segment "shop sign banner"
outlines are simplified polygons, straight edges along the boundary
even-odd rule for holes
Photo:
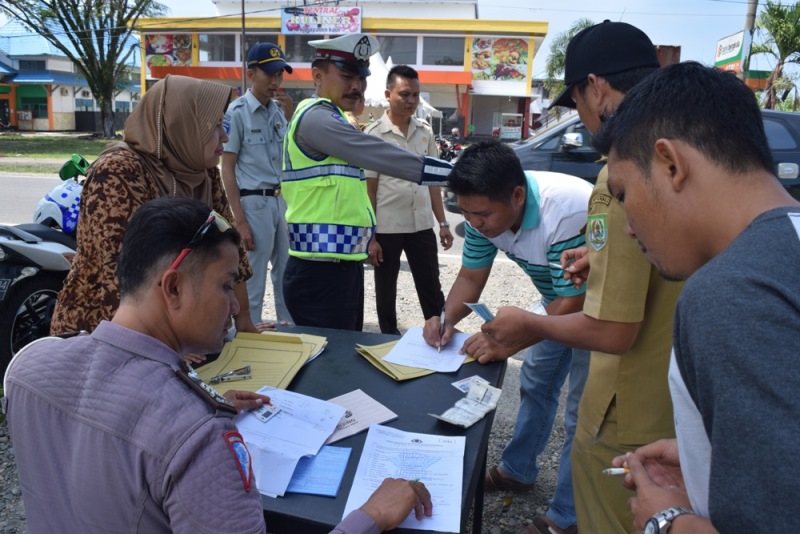
[[[282,33],[286,35],[299,34],[348,34],[361,32],[361,25],[362,9],[357,7],[319,6],[299,6],[297,7],[289,7],[281,9],[281,23]]]
[[[715,58],[715,67],[736,72],[741,71],[743,58],[749,48],[749,33],[741,31],[718,41]]]

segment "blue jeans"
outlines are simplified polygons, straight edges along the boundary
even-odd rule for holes
[[[570,455],[572,442],[577,424],[578,408],[588,372],[589,352],[570,348],[558,343],[545,340],[527,349],[520,374],[520,408],[513,436],[503,452],[500,466],[505,473],[520,482],[528,484],[535,482],[539,470],[537,458],[548,442],[557,411],[560,391],[569,373],[570,380],[565,417],[566,434],[559,468],[556,491],[549,503],[548,516],[556,525],[566,528],[576,523],[572,485]]]

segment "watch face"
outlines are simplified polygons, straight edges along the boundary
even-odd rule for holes
[[[643,534],[659,534],[660,529],[658,522],[655,518],[650,518],[646,523],[643,530]]]

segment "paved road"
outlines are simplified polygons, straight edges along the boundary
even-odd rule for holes
[[[60,182],[56,173],[48,174],[14,173],[0,173],[0,214],[0,223],[9,224],[15,224],[31,222],[34,209],[38,202],[49,190]]]

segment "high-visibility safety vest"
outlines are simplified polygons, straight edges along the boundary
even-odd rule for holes
[[[336,157],[328,156],[320,160],[312,159],[298,147],[295,137],[298,125],[305,113],[314,106],[323,105],[335,110],[348,122],[342,111],[328,99],[314,98],[302,101],[297,107],[284,140],[282,193],[287,205],[285,216],[289,233],[289,255],[302,258],[333,258],[342,260],[363,261],[368,257],[368,245],[375,228],[375,214],[368,196],[364,173],[360,168]]]

